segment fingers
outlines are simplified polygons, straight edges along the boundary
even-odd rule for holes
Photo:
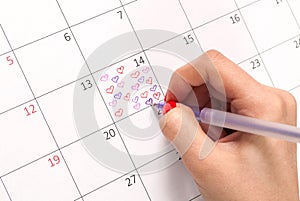
[[[173,75],[170,82],[169,86],[169,90],[166,96],[166,101],[172,100],[176,100],[180,101],[186,98],[193,88],[199,86],[206,84],[210,92],[226,94],[226,98],[231,99],[237,99],[246,95],[250,92],[255,92],[259,83],[257,82],[250,76],[238,66],[223,55],[215,50],[211,50],[206,53],[198,58],[194,61],[178,69]]]
[[[185,106],[181,104],[177,104],[177,107],[168,112],[165,116],[161,118],[160,122],[160,126],[166,138],[174,145],[181,156],[184,157],[205,158],[212,149],[214,145],[211,142],[205,133],[201,128],[198,122],[195,118],[195,116],[193,112],[190,108]],[[194,150],[190,151],[191,147],[195,148]],[[201,148],[205,148],[202,151]]]

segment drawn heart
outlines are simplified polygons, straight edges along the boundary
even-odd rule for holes
[[[160,99],[161,93],[159,92],[155,93],[154,92],[153,97],[158,100]]]
[[[131,100],[130,99],[130,95],[131,97],[130,93],[127,93],[125,97],[124,95],[124,100],[127,101]]]
[[[147,105],[153,105],[153,99],[151,98],[144,103]]]
[[[130,88],[133,90],[137,90],[138,91],[140,85],[138,83],[134,85]]]
[[[117,72],[120,74],[123,74],[124,72],[125,67],[124,66],[120,66],[122,67],[117,68]]]
[[[110,105],[108,106],[115,107],[117,105],[117,101],[115,100],[114,100],[108,104]]]
[[[122,93],[120,92],[114,95],[115,100],[116,99],[121,99],[122,95]]]
[[[139,110],[141,106],[140,103],[137,103],[134,107],[134,109]]]
[[[106,91],[108,94],[112,94],[114,91],[114,86],[110,86],[110,87],[106,89]]]
[[[132,102],[137,103],[139,99],[139,97],[137,95],[133,100],[132,98]]]
[[[119,110],[115,112],[115,116],[117,117],[121,117],[123,114],[123,109],[119,109]]]
[[[112,78],[112,80],[114,83],[118,83],[119,77],[120,76],[116,76]]]
[[[107,74],[103,75],[100,79],[100,81],[104,82],[108,80],[109,76],[110,75]]]
[[[135,71],[137,72],[131,74],[131,77],[134,78],[138,78],[140,76],[140,72],[139,71]]]
[[[153,82],[152,77],[149,77],[146,82],[146,83],[151,85]]]
[[[151,93],[152,92],[155,92],[157,88],[157,85],[154,85],[154,86],[150,88]]]
[[[138,79],[139,84],[140,83],[143,83],[145,79],[145,77],[143,75],[142,77]]]
[[[140,95],[142,99],[143,98],[147,98],[149,93],[147,92],[149,91],[146,91]]]
[[[125,84],[123,80],[122,82],[120,82],[117,86],[121,88],[123,88]]]
[[[145,73],[148,73],[150,69],[151,68],[147,67],[142,70],[144,74]]]

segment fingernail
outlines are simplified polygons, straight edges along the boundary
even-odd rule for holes
[[[168,112],[176,107],[177,103],[174,101],[170,101],[166,103],[163,109],[163,113],[164,115],[168,113]]]

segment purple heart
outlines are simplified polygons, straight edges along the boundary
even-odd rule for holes
[[[153,105],[153,99],[151,98],[144,103],[147,105]]]
[[[116,76],[111,79],[114,83],[118,83],[119,77],[120,76]]]
[[[123,80],[122,82],[120,82],[117,86],[121,88],[123,88],[125,84]]]
[[[157,85],[155,85],[149,89],[151,90],[149,91],[155,92],[157,88]]]
[[[139,99],[139,97],[137,95],[133,100],[132,98],[132,102],[137,103]]]
[[[120,92],[114,95],[115,100],[116,99],[121,99],[122,95],[122,93]]]
[[[142,77],[138,79],[139,84],[140,83],[143,83],[145,79],[145,77],[143,75]]]

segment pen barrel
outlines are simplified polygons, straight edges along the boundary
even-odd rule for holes
[[[201,112],[198,119],[203,123],[208,124],[219,127],[227,128],[248,133],[250,133],[268,137],[272,137],[281,139],[293,142],[300,142],[300,129],[296,127],[288,125],[273,122],[262,120],[231,113],[221,111],[208,108],[204,108]]]

